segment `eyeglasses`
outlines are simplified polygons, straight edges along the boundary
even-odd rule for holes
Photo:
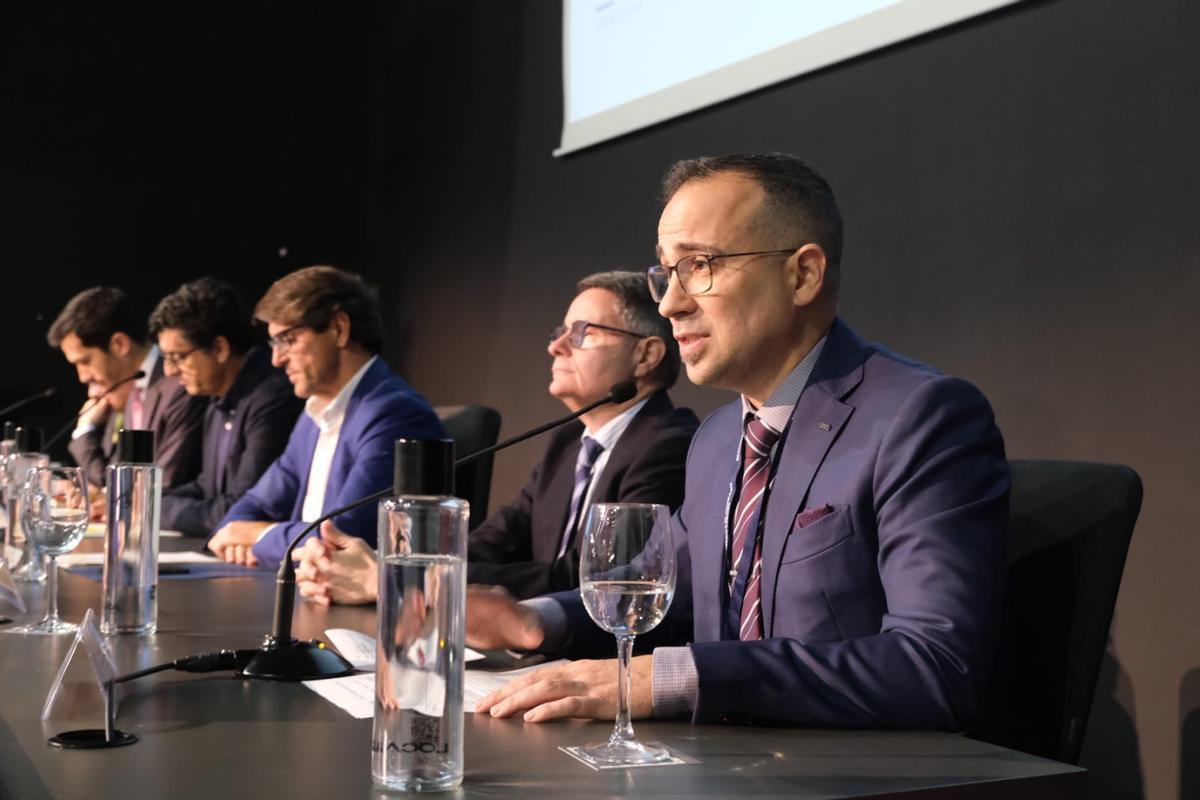
[[[301,324],[286,329],[268,338],[266,343],[272,352],[277,352],[281,355],[286,354],[294,344],[299,331],[310,326]]]
[[[647,268],[647,277],[651,296],[655,302],[661,302],[668,289],[672,270],[676,273],[682,290],[688,295],[702,294],[710,290],[713,284],[712,262],[721,259],[745,256],[791,253],[800,248],[795,248],[722,254],[692,254],[681,259],[674,265],[657,265]]]
[[[551,331],[550,342],[554,343],[565,335],[567,336],[567,343],[573,348],[579,348],[584,345],[589,327],[640,338],[646,338],[645,335],[628,330],[582,320],[577,320],[569,326],[558,326]]]
[[[184,352],[177,353],[160,351],[164,364],[176,368],[193,353],[204,348],[201,346],[197,346]]]

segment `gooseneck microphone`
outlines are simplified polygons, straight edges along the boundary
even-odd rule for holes
[[[48,387],[40,391],[20,399],[0,409],[0,417],[2,417],[16,411],[38,400],[51,397],[56,393],[56,387]]]
[[[301,642],[292,637],[292,626],[295,598],[295,565],[292,559],[293,552],[301,540],[327,520],[398,493],[395,485],[331,511],[306,526],[289,544],[277,574],[273,629],[265,638],[262,645],[249,660],[238,665],[242,674],[248,677],[295,681],[336,677],[353,672],[353,667],[337,653],[315,642]],[[604,397],[566,416],[456,460],[454,466],[458,468],[483,456],[500,450],[572,421],[602,405],[627,402],[637,395],[637,386],[632,380],[614,384]]]
[[[56,443],[76,426],[80,418],[95,408],[100,401],[116,389],[130,382],[143,378],[146,374],[143,369],[138,371],[114,383],[100,395],[94,398],[74,417],[62,428],[53,435],[44,445],[44,449],[48,451]]]

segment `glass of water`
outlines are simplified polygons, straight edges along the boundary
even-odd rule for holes
[[[21,491],[21,522],[24,531],[38,550],[48,556],[47,611],[42,621],[11,629],[16,633],[49,634],[74,634],[79,626],[63,621],[58,614],[56,557],[74,549],[83,538],[88,523],[90,507],[86,481],[82,469],[75,467],[57,467],[43,466],[29,469]]]
[[[650,631],[662,621],[671,603],[676,584],[676,564],[668,507],[659,504],[597,503],[590,506],[583,530],[580,567],[581,595],[588,613],[598,625],[616,636],[618,651],[618,711],[614,730],[608,741],[582,748],[587,757],[599,764],[616,766],[654,763],[669,759],[670,755],[665,749],[641,743],[634,736],[630,716],[630,664],[635,636]]]

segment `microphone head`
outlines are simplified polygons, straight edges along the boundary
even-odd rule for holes
[[[139,370],[133,374],[126,380],[140,380],[146,376],[146,372],[143,370]]]
[[[632,399],[636,396],[637,392],[636,381],[630,380],[614,384],[610,389],[609,398],[611,402],[619,404]]]

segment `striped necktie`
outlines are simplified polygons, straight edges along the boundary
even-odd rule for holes
[[[760,600],[760,582],[762,547],[758,512],[768,485],[771,469],[771,450],[780,435],[756,418],[748,415],[744,431],[744,446],[741,485],[734,524],[731,554],[730,587],[732,592],[740,568],[747,557],[751,558],[749,575],[746,580],[739,620],[739,639],[744,640],[757,640],[763,638],[763,625]],[[753,544],[751,552],[747,552],[751,540]]]
[[[578,461],[575,473],[575,479],[567,525],[562,535],[558,558],[562,558],[566,554],[580,521],[581,507],[592,477],[593,468],[604,447],[592,437],[584,435],[582,443],[582,459]]]

